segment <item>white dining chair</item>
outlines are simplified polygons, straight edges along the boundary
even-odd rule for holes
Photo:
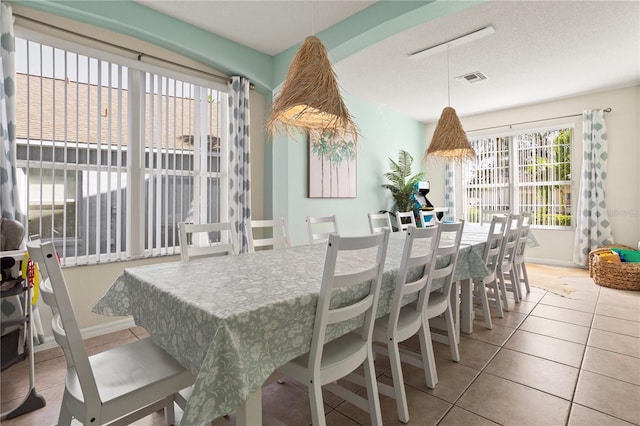
[[[379,392],[396,400],[399,420],[404,423],[409,422],[409,416],[401,360],[424,369],[427,386],[433,388],[435,383],[430,382],[432,376],[429,372],[434,356],[430,330],[427,322],[423,321],[430,293],[435,263],[435,252],[439,244],[440,236],[440,227],[418,228],[410,224],[407,229],[399,270],[396,278],[390,313],[376,320],[373,336],[375,352],[381,352],[389,357],[393,382],[393,386],[378,382]],[[418,333],[420,344],[419,353],[399,348],[400,343],[407,340]],[[403,300],[410,295],[417,295],[417,301],[403,306]]]
[[[409,226],[416,227],[416,221],[413,212],[410,211],[406,212],[396,212],[395,214],[397,226],[399,231],[406,231]]]
[[[530,287],[524,258],[530,231],[530,225],[522,225],[520,229],[520,233],[514,259],[512,268],[514,273],[514,278],[519,291],[520,299],[522,299],[522,284],[525,287],[526,293],[530,293]]]
[[[327,242],[330,234],[335,233],[339,233],[337,217],[335,214],[330,216],[321,216],[317,217],[311,216],[307,216],[305,220],[307,227],[310,244]]]
[[[431,339],[450,346],[451,359],[456,362],[460,360],[458,344],[458,338],[456,324],[458,319],[454,317],[452,305],[452,290],[462,234],[464,227],[464,220],[454,223],[439,223],[440,233],[440,243],[436,253],[436,266],[432,273],[433,274],[432,289],[439,285],[439,289],[431,291],[426,308],[426,314],[423,318],[427,327],[430,320],[440,316],[444,316],[444,326],[446,330],[446,335],[432,332]],[[429,360],[431,367],[425,373],[431,376],[427,381],[427,386],[436,385],[438,381],[434,357]]]
[[[256,247],[287,248],[291,246],[289,236],[288,222],[286,218],[282,217],[278,219],[264,220],[255,220],[248,218],[245,223],[245,227],[248,240],[248,246],[249,252],[255,252]],[[255,231],[262,232],[262,238],[256,238]]]
[[[489,273],[481,279],[474,279],[473,284],[474,288],[473,292],[474,300],[480,303],[481,309],[476,309],[475,314],[482,314],[487,329],[492,329],[492,322],[490,308],[490,303],[494,305],[499,319],[504,316],[500,299],[500,291],[498,283],[497,268],[501,258],[500,258],[502,243],[504,239],[504,229],[506,226],[507,218],[503,216],[493,216],[484,249],[482,259]]]
[[[480,224],[483,225],[489,224],[494,216],[500,216],[505,217],[509,215],[511,211],[510,209],[506,209],[502,210],[498,209],[481,209],[480,216]]]
[[[518,287],[515,281],[514,264],[520,231],[517,225],[512,225],[513,221],[511,216],[509,216],[501,248],[500,259],[497,270],[499,286],[502,297],[501,301],[504,311],[510,311],[509,306],[507,292],[509,289],[513,296],[515,303],[520,303],[520,299]]]
[[[511,222],[510,227],[512,228],[516,228],[520,229],[523,225],[526,218],[523,214],[510,214],[509,217],[511,218]]]
[[[381,233],[360,237],[342,237],[333,233],[329,237],[311,344],[309,352],[285,364],[280,370],[308,387],[313,426],[326,425],[322,392],[323,388],[350,402],[356,406],[370,413],[372,425],[382,425],[382,421],[372,349],[372,336],[390,231],[384,229]],[[350,373],[363,365],[367,394],[366,399],[334,382]],[[327,342],[327,327],[364,317],[363,326],[356,332],[352,332]],[[335,307],[330,306],[334,292],[344,293],[346,287],[358,286],[364,294],[356,300],[346,301]],[[350,260],[340,260],[345,254]],[[359,259],[356,263],[351,260],[355,256]],[[371,254],[375,248],[375,257]]]
[[[195,376],[148,338],[117,347],[89,356],[84,346],[66,284],[53,243],[28,242],[26,247],[30,257],[37,263],[43,279],[40,284],[40,293],[44,302],[51,307],[53,315],[51,324],[55,340],[62,348],[67,364],[64,392],[57,424],[61,426],[70,425],[73,418],[84,424],[100,425],[107,424],[129,424],[164,408],[166,425],[175,424],[174,405],[178,392],[194,384]]]
[[[390,217],[388,212],[383,213],[368,213],[368,220],[371,234],[375,233],[380,232],[385,229],[388,229],[389,231],[393,231],[391,222]]]
[[[178,224],[179,232],[179,239],[181,251],[181,261],[188,261],[193,257],[207,256],[225,254],[238,254],[237,237],[234,227],[230,222],[212,223],[197,224],[181,222]]]

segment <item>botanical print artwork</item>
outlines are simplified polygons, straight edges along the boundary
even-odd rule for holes
[[[311,130],[309,136],[309,198],[355,198],[357,194],[357,146],[351,136],[336,138],[330,133],[326,132],[322,133],[317,130]]]

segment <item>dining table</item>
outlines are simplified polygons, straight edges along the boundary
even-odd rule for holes
[[[310,346],[326,251],[326,244],[313,244],[244,254],[193,259],[187,262],[176,261],[126,268],[92,309],[94,313],[112,316],[133,316],[134,322],[147,330],[152,340],[197,376],[182,417],[182,425],[201,425],[216,418],[235,412],[237,424],[262,424],[261,388],[269,376],[283,364],[307,352]],[[464,231],[453,281],[463,283],[486,276],[487,270],[482,259],[487,230]],[[378,318],[389,312],[405,239],[405,232],[393,232],[390,236],[377,312]],[[336,338],[358,326],[351,324],[344,327],[334,327],[328,338]],[[458,317],[458,286],[452,293],[454,313]],[[351,298],[358,296],[345,290],[334,297]],[[472,323],[473,309],[460,315]],[[462,331],[469,331],[469,324],[462,324]],[[357,265],[357,257],[345,261]],[[470,296],[471,288],[462,292]],[[468,299],[466,309],[472,304]]]

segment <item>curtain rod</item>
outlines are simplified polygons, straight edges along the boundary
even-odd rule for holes
[[[41,25],[60,31],[71,34],[78,37],[86,39],[99,44],[105,45],[118,50],[124,51],[135,56],[138,61],[141,61],[143,57],[145,57],[177,67],[203,74],[220,82],[227,83],[231,83],[231,77],[216,74],[192,67],[166,59],[135,50],[100,39],[96,38],[60,27],[29,17],[14,12],[13,16],[26,21]],[[253,89],[253,83],[251,83],[249,88]]]
[[[581,114],[575,114],[548,118],[535,120],[526,121],[508,124],[488,127],[484,128],[469,130],[465,132],[474,132],[494,129],[498,128],[507,127],[511,128],[514,126],[550,120],[568,118],[581,116],[584,114],[580,113]],[[603,108],[603,112],[608,113],[612,112],[612,108],[608,107],[604,109]]]

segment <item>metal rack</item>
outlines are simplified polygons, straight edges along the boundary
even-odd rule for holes
[[[0,298],[15,298],[22,312],[14,318],[3,320],[1,324],[2,334],[2,349],[1,372],[28,358],[29,382],[28,391],[22,402],[14,408],[0,415],[0,420],[10,419],[46,406],[46,400],[35,391],[35,374],[33,349],[32,302],[32,290],[27,280],[21,277],[6,279],[1,284],[7,284],[13,281],[13,285],[0,292]],[[0,258],[13,258],[16,263],[22,262],[25,253],[24,249],[5,252],[0,252]],[[5,330],[15,328],[6,334]]]

